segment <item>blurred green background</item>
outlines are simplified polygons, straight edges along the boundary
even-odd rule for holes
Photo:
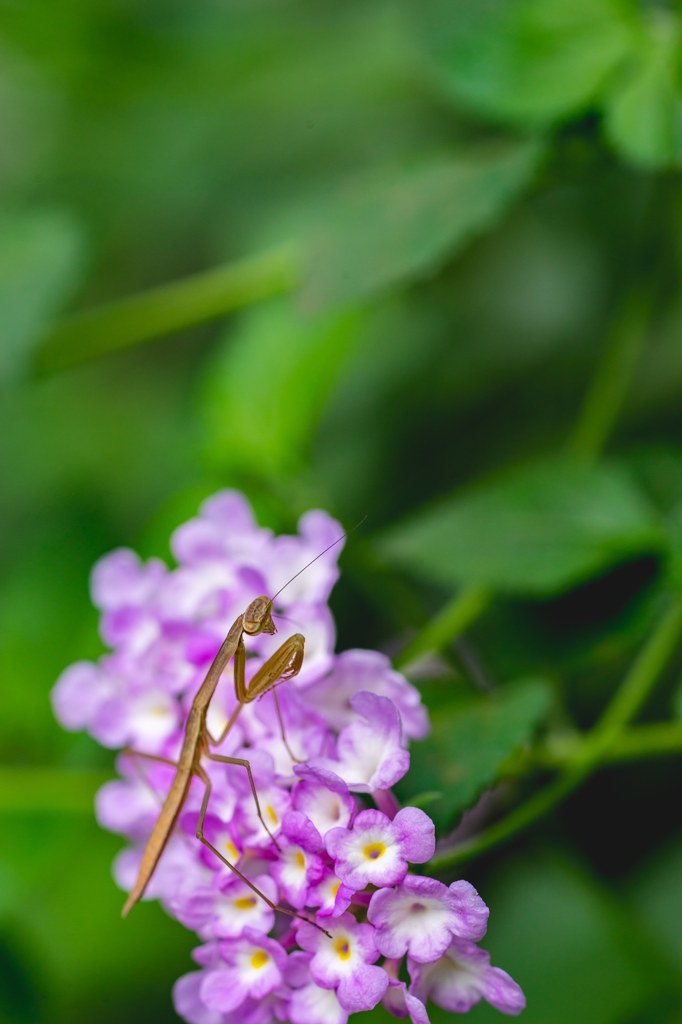
[[[349,540],[333,602],[341,649],[358,645],[385,649],[419,681],[434,716],[434,737],[417,748],[402,796],[423,801],[444,837],[485,788],[494,787],[468,834],[495,820],[510,823],[506,838],[441,867],[443,878],[470,878],[493,908],[487,947],[527,992],[526,1024],[679,1024],[682,1020],[682,829],[680,822],[682,715],[679,596],[682,580],[682,110],[680,5],[632,0],[346,0],[228,0],[224,3],[0,0],[0,447],[2,470],[0,634],[0,1021],[21,1024],[173,1021],[170,985],[190,967],[191,936],[151,904],[123,921],[109,866],[121,840],[98,830],[91,811],[94,791],[113,771],[113,756],[83,735],[63,734],[52,718],[48,694],[63,666],[102,651],[86,586],[91,564],[116,545],[168,558],[168,533],[220,486],[243,488],[266,524],[289,531],[306,508],[323,506],[349,526],[366,514],[368,522]],[[583,778],[570,767],[624,678],[631,705],[617,705]],[[627,676],[639,652],[663,635],[664,657]],[[500,1016],[481,1006],[469,1018],[482,1024]],[[530,805],[532,828],[512,815]]]

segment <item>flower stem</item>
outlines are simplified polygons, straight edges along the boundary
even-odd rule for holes
[[[604,763],[621,763],[653,756],[662,756],[682,754],[682,721],[650,723],[624,730],[605,753]],[[583,742],[583,737],[579,734],[572,733],[551,736],[524,757],[519,759],[518,768],[518,776],[526,774],[531,770],[539,768],[564,769],[578,758]]]
[[[614,322],[609,334],[571,437],[568,442],[568,450],[574,454],[589,459],[596,459],[605,447],[627,395],[648,330],[651,308],[651,299],[648,291],[639,290],[629,294]]]
[[[492,594],[486,587],[472,585],[463,588],[451,599],[406,647],[397,656],[394,660],[395,667],[403,671],[409,670],[422,656],[442,650],[485,612],[492,600]]]
[[[568,451],[583,458],[596,459],[602,452],[611,433],[628,392],[641,350],[646,339],[651,309],[651,298],[648,290],[640,290],[629,295],[615,319],[573,431],[567,443]],[[423,655],[441,650],[461,633],[487,610],[494,598],[494,594],[483,586],[469,585],[457,593],[394,660],[396,668],[406,671]]]
[[[402,807],[391,790],[374,790],[372,796],[376,805],[379,810],[392,820]]]
[[[294,286],[297,277],[295,254],[291,247],[282,247],[247,259],[233,262],[145,292],[71,316],[56,324],[44,340],[34,360],[34,372],[40,375],[58,371],[188,328],[219,318],[232,311],[288,291]]]
[[[682,755],[682,722],[665,722],[643,725],[631,730],[625,730],[611,749],[607,753],[606,760],[611,761],[625,761],[639,759],[650,756],[663,756],[677,753]]]
[[[682,635],[682,601],[678,599],[663,617],[627,674],[623,682],[597,724],[577,748],[569,764],[558,778],[502,819],[465,843],[439,853],[430,861],[430,868],[437,870],[468,860],[512,838],[554,808],[574,790],[604,761],[626,725],[641,707],[676,647]]]

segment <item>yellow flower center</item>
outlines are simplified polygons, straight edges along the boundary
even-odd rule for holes
[[[237,910],[249,910],[255,906],[257,902],[255,896],[244,896],[246,897],[241,897],[234,900],[234,905]]]
[[[271,822],[271,823],[275,825],[279,823],[279,820],[275,811],[271,805],[266,805],[266,813]]]
[[[229,840],[225,842],[225,848],[230,858],[236,862],[239,858],[239,853],[235,845]]]
[[[269,960],[269,955],[262,950],[258,950],[251,956],[251,966],[255,969],[261,969]]]
[[[339,890],[341,883],[339,879],[332,887],[331,892],[332,897],[335,899]]]
[[[376,860],[383,856],[386,851],[386,846],[380,842],[376,842],[367,845],[363,851],[364,854],[367,859]]]
[[[297,866],[301,869],[305,869],[305,858],[302,852],[299,851],[295,856],[295,862]]]
[[[348,940],[343,938],[337,938],[334,944],[334,949],[341,960],[348,960],[351,956],[350,946]]]

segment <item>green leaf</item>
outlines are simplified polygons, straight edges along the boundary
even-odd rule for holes
[[[629,902],[615,898],[604,884],[593,879],[580,863],[558,854],[525,850],[522,857],[511,862],[488,883],[482,894],[493,910],[485,945],[491,952],[492,962],[508,971],[524,990],[529,1004],[520,1018],[525,1024],[574,1024],[581,1021],[591,1024],[629,1024],[636,1009],[650,1007],[649,1024],[674,1020],[656,1013],[651,1003],[675,981],[658,946]],[[500,1013],[488,1005],[473,1010],[470,1019],[478,1024],[500,1024]],[[679,912],[679,904],[669,899],[670,917]],[[431,1017],[433,1024],[453,1018],[435,1013]]]
[[[679,976],[682,969],[682,930],[679,925],[682,902],[682,843],[679,838],[655,853],[634,879],[631,888],[632,897],[642,917],[648,924],[651,932],[666,951]]]
[[[499,0],[454,3],[450,0],[431,0],[424,5],[426,37],[435,59],[434,73],[444,89],[457,100],[486,115],[506,122],[544,126],[586,108],[601,90],[608,77],[632,47],[633,30],[619,0]]]
[[[668,535],[669,549],[669,556],[667,562],[667,573],[669,582],[675,590],[682,593],[682,508],[678,506],[666,517],[666,527]]]
[[[84,259],[83,239],[76,222],[62,212],[45,210],[22,214],[0,214],[0,308],[2,312],[2,335],[0,347],[0,382],[20,376],[27,366],[30,357],[53,317],[69,298],[78,282]]]
[[[238,469],[256,479],[282,475],[298,467],[309,445],[319,417],[344,365],[361,339],[362,318],[354,310],[316,319],[303,319],[288,300],[278,300],[253,310],[228,332],[222,347],[208,369],[204,399],[204,419],[207,449],[211,458],[222,466]]]
[[[153,1021],[169,1019],[172,983],[190,967],[191,935],[176,922],[171,922],[158,905],[141,905],[124,925],[119,919],[123,896],[111,877],[112,860],[122,847],[121,839],[102,832],[92,818],[77,821],[57,814],[18,815],[3,815],[3,858],[10,867],[1,881],[9,885],[2,895],[2,908],[10,954],[25,961],[29,985],[40,997],[42,1013],[30,1020],[35,1024],[90,1020],[89,1005],[98,1005],[97,1020],[103,1024],[114,1024],[127,1014],[132,1019]],[[2,1017],[3,1004],[0,998],[0,1020],[21,1022],[21,1018]],[[0,992],[5,977],[0,976]]]
[[[436,709],[432,714],[432,734],[428,740],[411,748],[411,768],[406,780],[412,793],[421,795],[417,802],[423,801],[439,832],[451,828],[462,811],[471,805],[483,789],[494,784],[505,761],[526,742],[547,713],[552,703],[551,689],[544,680],[530,679],[509,686],[494,695],[479,698],[461,706]],[[440,798],[436,800],[432,792],[436,786],[440,791]]]
[[[509,142],[477,147],[420,160],[404,167],[384,168],[350,184],[321,215],[322,226],[312,237],[302,288],[302,297],[307,309],[324,309],[363,299],[432,270],[477,235],[493,225],[531,179],[542,150],[536,143]]]
[[[595,465],[562,458],[518,468],[463,495],[458,494],[384,535],[378,546],[383,556],[420,576],[448,585],[479,584],[519,593],[542,594],[558,592],[625,558],[663,548],[664,538],[653,511],[625,472],[613,465]]]
[[[672,713],[675,719],[682,722],[682,682],[679,682],[673,695],[672,704]]]
[[[623,156],[644,168],[662,168],[679,166],[682,156],[682,90],[680,86],[680,64],[682,57],[679,19],[669,12],[655,11],[649,22],[648,31],[644,33],[636,60],[624,70],[622,79],[612,93],[606,107],[605,127],[607,135],[614,146]]]

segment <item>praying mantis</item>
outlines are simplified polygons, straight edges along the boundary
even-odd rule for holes
[[[297,633],[288,638],[260,668],[247,686],[245,679],[246,650],[243,637],[276,633],[276,628],[272,618],[273,603],[278,594],[315,561],[346,537],[346,532],[329,545],[297,573],[271,598],[260,596],[254,599],[243,613],[235,619],[192,702],[184,731],[184,738],[177,762],[159,756],[128,751],[151,760],[168,764],[176,769],[174,777],[144,851],[135,883],[122,909],[122,917],[126,916],[144,894],[171,835],[188,795],[192,780],[196,776],[205,786],[195,836],[272,909],[291,917],[302,919],[327,934],[321,926],[302,915],[274,903],[205,837],[203,828],[211,793],[211,783],[201,759],[240,766],[246,770],[260,821],[277,846],[276,841],[263,818],[249,760],[212,753],[210,748],[221,745],[244,706],[272,689],[283,740],[288,749],[275,686],[294,677],[302,667],[305,640],[302,634]],[[219,736],[214,739],[207,726],[208,710],[222,673],[234,657],[234,677],[237,705]]]

